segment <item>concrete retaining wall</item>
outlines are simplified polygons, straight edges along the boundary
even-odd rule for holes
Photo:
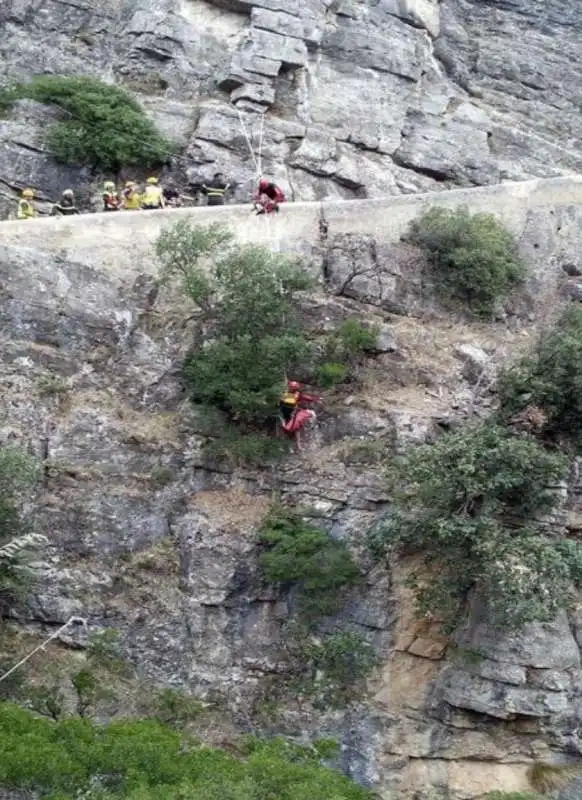
[[[431,204],[449,207],[467,205],[472,212],[483,211],[496,213],[515,234],[522,231],[531,212],[555,209],[567,206],[582,206],[582,176],[507,183],[488,187],[357,201],[313,203],[293,203],[283,206],[279,214],[256,217],[247,206],[227,206],[219,208],[194,208],[159,211],[83,215],[75,218],[48,218],[31,221],[0,222],[0,243],[48,251],[68,261],[84,263],[123,277],[138,271],[155,271],[152,245],[163,228],[187,217],[197,224],[223,223],[230,227],[239,241],[266,245],[276,251],[296,251],[308,253],[314,245],[321,243],[322,227],[326,228],[328,239],[340,233],[372,234],[381,242],[395,242],[405,231],[410,221]]]

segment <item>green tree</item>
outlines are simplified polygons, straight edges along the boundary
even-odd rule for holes
[[[151,719],[120,721],[100,726],[83,719],[62,720],[55,723],[32,715],[9,703],[0,703],[0,786],[21,790],[33,790],[42,795],[68,800],[82,795],[100,799],[127,798],[134,800],[178,800],[185,797],[195,800],[273,800],[366,800],[371,794],[336,772],[321,765],[331,754],[330,743],[323,741],[310,747],[302,747],[280,739],[265,741],[251,739],[240,743],[240,757],[236,758],[221,750],[203,746],[185,734]]]
[[[391,480],[395,495],[394,505],[382,527],[374,534],[372,543],[377,554],[398,550],[424,553],[424,565],[412,575],[411,584],[416,590],[420,612],[442,617],[447,625],[454,625],[468,591],[476,587],[487,600],[495,623],[502,626],[518,627],[528,621],[549,619],[572,598],[572,585],[582,585],[582,545],[569,541],[555,541],[544,536],[540,519],[555,507],[558,498],[552,489],[567,473],[567,459],[562,453],[548,451],[533,438],[512,435],[505,428],[486,422],[443,435],[434,443],[420,446],[398,459],[391,470]]]
[[[553,326],[542,334],[533,352],[502,372],[498,380],[498,389],[500,404],[499,416],[504,423],[528,406],[535,406],[544,411],[548,419],[543,431],[549,436],[558,436],[563,440],[571,440],[579,449],[582,438],[582,307],[573,304],[563,312]]]
[[[513,288],[525,279],[525,269],[518,255],[515,240],[496,217],[490,214],[482,213],[471,215],[465,207],[452,210],[437,207],[433,207],[411,223],[408,240],[424,249],[433,268],[438,291],[445,300],[460,302],[477,316],[490,317]]]
[[[29,98],[44,104],[56,106],[66,112],[66,119],[56,123],[48,129],[47,138],[48,145],[57,162],[79,165],[87,165],[107,171],[116,171],[125,166],[153,167],[167,162],[175,149],[171,143],[158,132],[141,107],[130,95],[120,88],[89,77],[39,76],[26,83],[5,89],[0,97],[0,107],[8,107],[18,99]]]
[[[246,434],[263,429],[266,423],[274,419],[286,372],[292,372],[311,357],[312,347],[300,324],[297,294],[313,285],[309,275],[297,260],[253,245],[237,246],[228,231],[221,227],[197,228],[186,219],[160,234],[156,247],[162,266],[162,280],[167,281],[177,276],[181,281],[184,292],[197,309],[197,331],[194,344],[184,363],[184,375],[193,402],[204,408],[221,412],[229,423]]]

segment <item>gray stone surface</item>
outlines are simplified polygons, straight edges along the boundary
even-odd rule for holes
[[[7,0],[0,11],[0,86],[38,74],[84,74],[102,77],[134,91],[164,131],[179,144],[180,155],[172,165],[172,178],[185,188],[196,171],[196,157],[208,166],[202,181],[219,168],[248,188],[231,194],[230,200],[247,200],[257,171],[244,142],[239,148],[240,123],[231,127],[228,143],[205,139],[196,122],[207,113],[227,113],[233,103],[253,116],[266,111],[273,128],[286,121],[304,126],[305,143],[293,142],[264,157],[262,171],[287,185],[295,199],[379,196],[568,173],[582,170],[579,142],[582,132],[577,105],[579,75],[569,67],[580,59],[580,44],[573,32],[582,17],[575,4],[565,9],[554,0],[532,5],[523,0],[481,3],[474,0],[358,0],[334,3],[329,0],[306,0],[292,4],[282,0],[146,0],[105,6],[97,0],[80,5],[51,2],[38,7],[33,0]],[[17,189],[29,183],[46,199],[54,200],[65,185],[81,191],[90,175],[54,164],[45,150],[46,111],[19,108],[0,123],[0,215],[14,209]]]

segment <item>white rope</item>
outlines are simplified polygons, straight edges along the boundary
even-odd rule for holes
[[[86,628],[87,626],[87,622],[84,618],[73,616],[63,625],[43,642],[0,677],[0,683],[7,678],[23,665],[33,656],[37,653],[42,650],[44,651],[47,645],[71,625],[76,623],[81,624]]]
[[[258,165],[252,145],[251,139],[249,137],[244,121],[242,114],[239,108],[237,106],[237,111],[239,118],[242,130],[244,135],[256,170],[258,175]]]
[[[265,111],[261,115],[261,119],[259,137],[258,153],[257,166],[257,178],[260,179],[262,175],[262,151],[263,139],[264,125],[264,121]]]

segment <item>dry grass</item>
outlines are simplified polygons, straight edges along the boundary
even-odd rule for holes
[[[531,768],[529,777],[532,787],[537,791],[541,793],[555,792],[563,788],[573,779],[581,773],[582,767],[562,766],[553,765],[536,762]]]

